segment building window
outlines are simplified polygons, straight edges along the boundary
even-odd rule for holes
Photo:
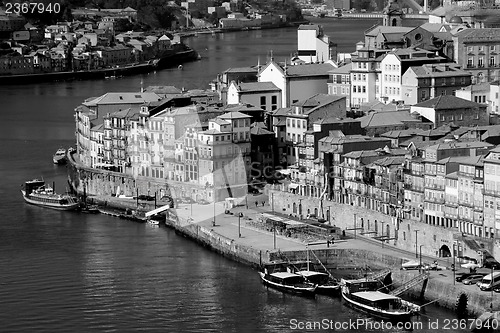
[[[469,68],[474,67],[474,59],[472,58],[468,58],[467,63],[467,67]]]
[[[273,110],[277,109],[277,97],[278,96],[274,95],[272,96],[271,97],[271,109]]]
[[[484,67],[484,59],[483,57],[479,57],[478,60],[478,67]]]
[[[266,96],[261,96],[260,99],[260,107],[265,110],[266,108]]]
[[[495,66],[495,57],[493,56],[490,57],[489,66],[491,67]]]

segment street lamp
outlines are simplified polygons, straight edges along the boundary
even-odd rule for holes
[[[215,195],[214,197],[213,212],[213,221],[212,225],[215,226],[216,224],[216,220],[215,207],[216,209],[215,205],[216,201],[215,203]]]
[[[273,248],[276,249],[276,223],[277,222],[273,221]]]
[[[302,199],[299,199],[299,208],[298,206],[299,210],[299,219],[302,219],[302,203],[301,205]]]
[[[271,200],[272,212],[274,215],[274,192],[272,192],[271,195]]]
[[[418,269],[421,270],[422,268],[422,249],[421,251],[423,244],[419,246],[419,252],[420,256],[419,265],[420,268]]]
[[[239,238],[241,238],[241,234],[240,221],[242,213],[240,212],[238,215],[238,226]]]
[[[356,240],[356,221],[357,215],[358,214],[354,213],[354,237]]]
[[[416,236],[415,241],[415,250],[416,258],[418,258],[418,234],[419,230],[414,230]]]

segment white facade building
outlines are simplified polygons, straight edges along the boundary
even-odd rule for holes
[[[324,35],[322,27],[318,25],[300,25],[298,29],[298,58],[307,63],[313,63],[326,61],[331,59],[330,44],[330,38],[326,35]]]

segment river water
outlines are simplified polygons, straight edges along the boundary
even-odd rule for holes
[[[202,60],[184,65],[184,70],[172,69],[146,75],[106,81],[61,82],[0,87],[0,322],[0,332],[137,332],[288,332],[308,322],[325,320],[321,328],[334,328],[338,331],[367,331],[362,327],[338,327],[354,320],[367,318],[342,304],[338,298],[318,297],[314,299],[305,299],[287,295],[264,288],[254,270],[221,257],[177,235],[169,229],[152,227],[103,215],[80,215],[76,213],[54,211],[27,205],[21,199],[20,186],[27,179],[42,177],[61,191],[65,189],[66,169],[52,164],[51,155],[61,146],[74,145],[74,128],[73,111],[84,99],[111,91],[139,91],[141,79],[146,85],[173,85],[187,89],[206,88],[215,75],[227,68],[256,64],[259,58],[263,64],[272,51],[277,60],[284,60],[296,47],[296,29],[278,29],[197,36],[186,41],[202,54]],[[377,21],[322,21],[326,31],[338,45],[338,52],[353,51],[354,43],[362,39],[362,32]],[[454,317],[453,313],[430,306],[421,319],[424,332],[432,332],[427,321],[438,322],[441,326]],[[370,331],[381,331],[376,322],[368,321],[376,324]]]

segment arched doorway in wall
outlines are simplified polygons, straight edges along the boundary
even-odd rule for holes
[[[295,215],[297,212],[297,206],[295,202],[294,201],[292,210]]]
[[[451,252],[448,246],[446,245],[442,245],[439,250],[439,257],[451,257]]]
[[[398,26],[398,23],[396,18],[393,18],[392,20],[392,24],[390,25],[394,26]]]
[[[387,224],[386,229],[386,233],[387,237],[390,237],[390,226],[391,225]]]

